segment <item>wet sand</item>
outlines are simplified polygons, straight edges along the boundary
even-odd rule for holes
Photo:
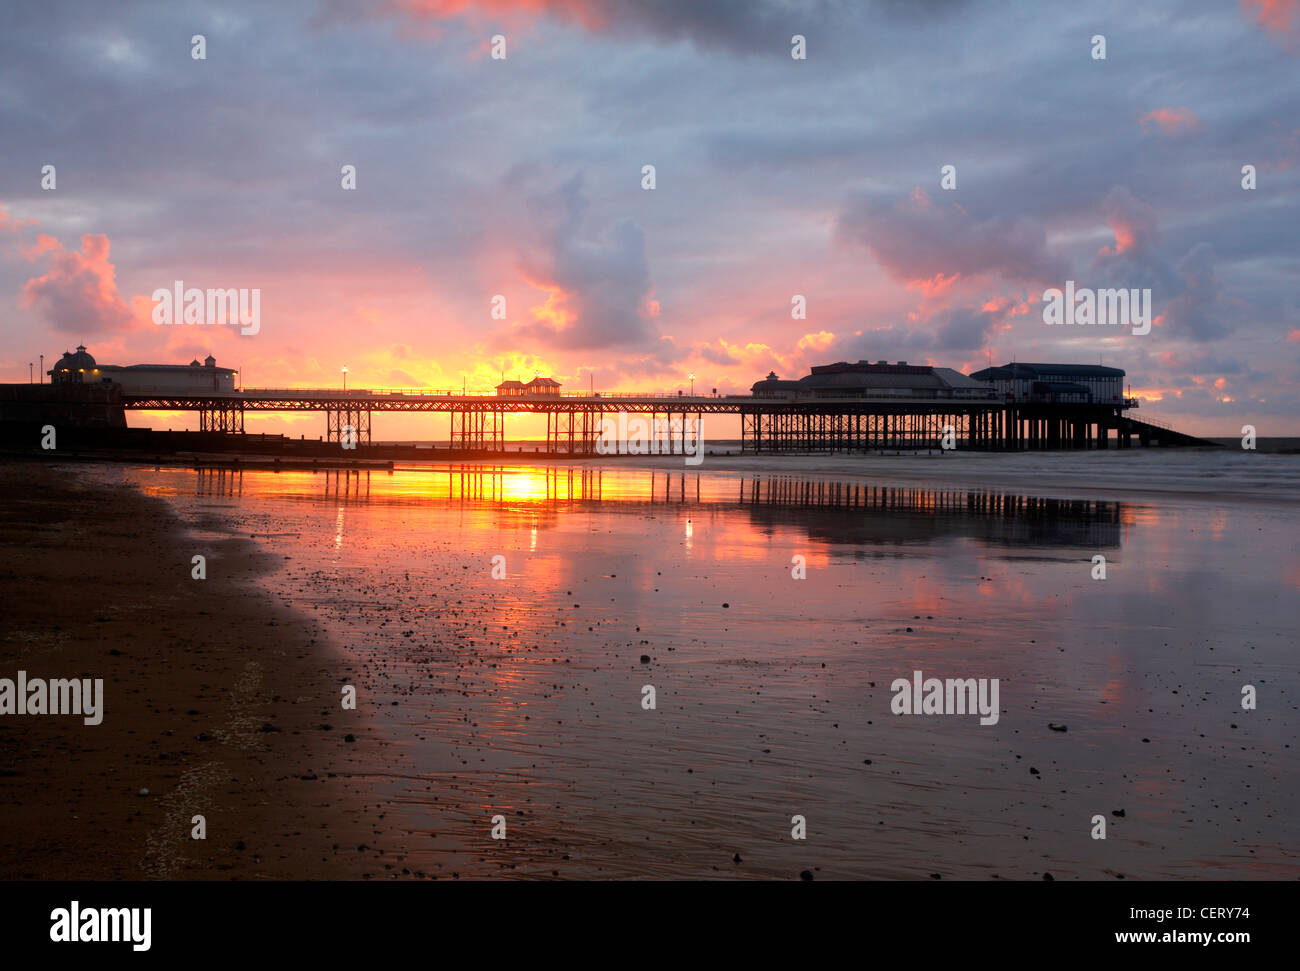
[[[360,714],[339,711],[339,684],[352,679],[343,655],[329,649],[315,625],[276,604],[257,584],[277,564],[250,540],[216,533],[203,541],[208,579],[191,580],[191,556],[200,549],[162,500],[146,497],[124,482],[86,481],[84,467],[13,461],[0,466],[0,659],[0,677],[83,677],[104,679],[104,721],[91,727],[75,716],[8,715],[0,719],[0,879],[162,879],[355,878],[385,869],[376,853],[356,851],[372,830],[364,790],[345,773],[358,762],[381,758]],[[192,816],[206,816],[207,840],[191,839]]]
[[[1296,792],[1297,680],[1292,655],[1297,573],[1295,503],[1133,498],[1060,502],[928,486],[869,485],[827,478],[587,468],[435,469],[388,474],[134,472],[186,516],[216,511],[291,559],[265,582],[284,600],[316,616],[357,660],[376,735],[392,743],[367,783],[387,808],[387,836],[425,872],[475,878],[777,878],[1024,879],[1295,876],[1300,830],[1287,809]],[[967,718],[899,718],[890,713],[890,683],[918,669],[940,677],[1000,678],[1002,719],[986,728]],[[1251,682],[1262,692],[1259,711],[1240,710],[1240,687]],[[1101,552],[1111,565],[1106,583],[1090,579],[1091,557]],[[1108,840],[1090,839],[1093,816],[1107,818]],[[791,579],[794,554],[806,556],[808,579]],[[808,840],[791,839],[793,816],[806,817]],[[493,816],[506,819],[508,839],[491,839]],[[658,692],[655,711],[640,704],[647,683]],[[506,579],[492,579],[491,560],[506,557]]]
[[[253,660],[269,686],[242,725],[271,720],[283,730],[254,740],[267,748],[223,744],[223,765],[240,780],[213,799],[237,818],[263,868],[221,872],[215,859],[199,867],[208,876],[993,879],[1295,878],[1300,828],[1291,816],[1299,686],[1293,656],[1298,561],[1295,503],[1239,502],[1204,495],[1037,501],[1017,493],[976,492],[932,485],[873,485],[831,473],[793,478],[778,459],[773,474],[618,469],[440,469],[396,473],[197,473],[186,469],[88,469],[82,492],[58,500],[95,523],[78,540],[113,563],[134,555],[133,568],[112,570],[57,554],[74,524],[44,536],[14,506],[4,522],[4,547],[45,545],[20,602],[31,601],[25,621],[4,618],[9,645],[51,636],[38,593],[105,575],[120,585],[114,598],[139,605],[131,631],[143,686],[169,722],[191,705],[209,713],[201,731],[235,733],[236,707],[223,700]],[[154,751],[198,764],[191,739],[156,738],[163,723],[146,704],[127,723],[146,740],[47,729],[45,759],[88,758],[87,744],[157,794],[179,789],[184,771]],[[999,677],[1002,711],[997,726],[962,717],[894,717],[890,683],[916,669],[940,677]],[[135,840],[140,867],[153,861],[145,831],[116,817],[154,810],[119,773],[91,775],[93,791],[106,793],[101,829]],[[16,814],[38,821],[71,852],[67,795],[48,794],[35,802],[26,788],[0,803],[8,856],[28,841],[9,837]],[[118,495],[114,508],[154,510],[155,500],[133,507],[123,481],[165,501],[190,531],[191,542],[176,551],[173,529],[144,534],[142,513],[117,518],[97,505]],[[215,551],[236,591],[199,605],[187,579],[191,551]],[[340,745],[336,685],[354,668],[360,706],[356,745]],[[206,648],[177,678],[173,640]],[[102,610],[89,610],[80,633],[40,649],[85,642]],[[224,628],[218,662],[211,624],[184,620],[200,608]],[[1104,584],[1089,579],[1090,557],[1105,554],[1112,573]],[[18,761],[12,727],[0,721],[4,760]],[[1255,712],[1238,705],[1242,683],[1259,687]],[[791,578],[791,556],[805,556],[807,580]],[[36,853],[25,872],[57,877]],[[1092,839],[1093,816],[1107,818],[1108,839]],[[792,816],[804,816],[807,839],[791,839]],[[492,578],[492,557],[505,556],[506,578]],[[24,555],[7,552],[5,584]],[[506,840],[493,840],[494,816],[506,822]],[[192,875],[195,861],[155,875]],[[642,706],[645,685],[654,685],[658,705]],[[332,734],[318,729],[333,703]],[[37,771],[25,751],[20,777]]]

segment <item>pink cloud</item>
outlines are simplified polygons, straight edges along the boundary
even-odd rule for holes
[[[913,290],[918,290],[928,299],[934,299],[942,296],[952,289],[954,285],[961,279],[961,275],[956,273],[945,276],[942,272],[929,279],[920,279],[909,281],[906,289]]]
[[[69,250],[54,237],[41,233],[33,245],[22,251],[29,260],[47,262],[46,274],[28,280],[22,290],[22,306],[35,308],[55,330],[86,337],[107,332],[131,329],[135,320],[130,309],[117,290],[115,268],[109,259],[110,243],[105,234],[86,234],[81,237],[81,252]]]
[[[607,28],[610,22],[609,5],[601,0],[396,0],[393,7],[415,20],[441,20],[469,15],[492,19],[531,18],[545,14],[553,14],[576,21],[588,30],[599,30]]]
[[[1254,16],[1257,23],[1270,33],[1294,39],[1300,20],[1300,0],[1240,0],[1243,13]]]
[[[1154,129],[1165,135],[1179,135],[1200,129],[1202,124],[1198,117],[1187,107],[1162,107],[1150,111],[1139,119],[1139,123],[1144,131],[1149,132]]]

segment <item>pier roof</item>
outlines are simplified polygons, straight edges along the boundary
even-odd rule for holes
[[[972,373],[970,377],[978,381],[987,381],[1016,379],[1042,379],[1049,376],[1088,377],[1125,377],[1125,370],[1100,365],[1014,362],[1001,366],[990,367]]]

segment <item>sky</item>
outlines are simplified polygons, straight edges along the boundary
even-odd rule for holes
[[[489,389],[502,379],[552,375],[569,390],[678,391],[743,392],[770,371],[794,379],[817,363],[886,359],[972,370],[1010,360],[1097,363],[1123,368],[1143,413],[1199,435],[1300,434],[1300,0],[1044,3],[769,0],[290,0],[274,3],[9,1],[0,13],[0,382],[28,381],[28,366],[84,343],[100,364],[182,363],[209,355],[241,372],[245,387],[341,387],[400,388]],[[1152,328],[1050,326],[1043,318],[1045,289],[1150,288]],[[183,285],[260,291],[258,332],[219,324],[156,324],[153,292]],[[321,415],[250,418],[250,429],[324,435]],[[422,416],[384,416],[375,438],[420,437]],[[153,427],[193,426],[191,416],[154,416]]]

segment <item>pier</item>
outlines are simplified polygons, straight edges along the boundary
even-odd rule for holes
[[[466,454],[502,454],[507,449],[506,416],[516,414],[546,415],[545,454],[580,456],[596,454],[602,419],[625,413],[646,416],[666,437],[662,445],[682,448],[691,420],[710,415],[739,415],[742,452],[797,454],[943,449],[946,439],[958,450],[1005,451],[1126,448],[1136,446],[1212,445],[1156,422],[1139,420],[1126,413],[1137,404],[1130,398],[1117,405],[1003,401],[991,389],[986,396],[957,399],[894,396],[852,396],[786,400],[754,395],[705,395],[561,393],[531,398],[421,390],[254,389],[230,392],[194,393],[122,391],[121,406],[126,411],[198,411],[200,431],[243,435],[246,412],[324,412],[327,443],[341,443],[349,426],[359,448],[371,443],[373,413],[418,412],[447,415],[447,438],[453,451]]]
[[[1157,422],[1133,417],[1140,401],[1123,393],[1124,370],[1100,365],[1014,362],[968,374],[938,365],[863,360],[814,366],[801,378],[785,381],[773,373],[753,384],[748,394],[633,392],[562,391],[558,381],[539,375],[527,383],[503,379],[494,390],[238,388],[236,370],[218,366],[211,355],[187,364],[102,365],[81,345],[53,365],[50,384],[0,386],[0,418],[6,439],[30,440],[30,431],[17,432],[16,425],[65,428],[83,447],[129,439],[125,412],[197,412],[199,451],[250,450],[321,459],[335,447],[355,454],[343,458],[433,458],[440,454],[483,457],[508,453],[507,418],[524,413],[546,417],[545,439],[534,453],[559,458],[607,454],[610,435],[639,440],[642,454],[695,454],[705,416],[737,416],[742,454],[813,454],[932,450],[1010,451],[1214,445]],[[435,449],[373,444],[375,413],[414,412],[446,416],[446,447]],[[248,413],[324,413],[325,436],[312,442],[245,434]],[[145,443],[148,449],[179,444],[174,440]]]

